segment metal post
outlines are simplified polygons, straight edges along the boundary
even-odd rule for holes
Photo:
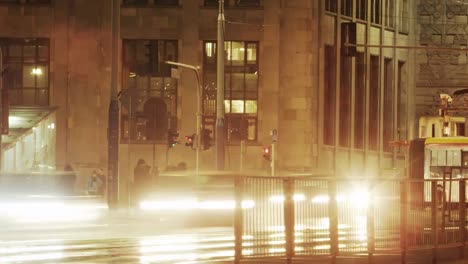
[[[242,207],[243,191],[243,182],[244,178],[241,176],[235,176],[235,200],[236,205],[234,215],[234,223],[235,245],[235,250],[234,263],[237,264],[241,262],[242,256],[242,246],[243,238],[242,240],[243,230],[243,211]]]
[[[274,176],[276,175],[276,170],[275,172],[276,164],[276,144],[274,141],[271,145],[272,149],[271,150],[272,154],[271,152],[271,175]]]
[[[401,260],[401,264],[405,264],[406,263],[407,239],[407,228],[408,206],[408,183],[405,179],[400,182],[400,240]]]
[[[120,0],[112,0],[111,4],[112,38],[112,52],[111,75],[110,100],[109,110],[108,141],[108,187],[108,197],[107,201],[110,208],[116,208],[118,201],[118,186],[119,182],[118,171],[119,145],[119,107],[117,95],[118,71],[118,56],[119,38],[120,16]]]
[[[225,131],[224,100],[224,66],[225,62],[224,41],[224,25],[225,21],[224,14],[224,0],[219,0],[219,8],[217,28],[217,91],[216,132],[215,137],[216,135],[216,159],[216,170],[224,170],[225,154]]]
[[[437,263],[437,259],[438,239],[438,214],[437,199],[438,201],[437,194],[437,181],[431,181],[431,225],[433,242],[434,244],[432,250],[432,263],[435,264]]]
[[[464,258],[464,251],[466,244],[466,226],[465,228],[466,222],[466,202],[465,204],[466,198],[466,180],[462,178],[459,182],[459,203],[458,201],[459,209],[459,219],[460,245],[460,258]]]
[[[375,234],[374,213],[374,205],[372,201],[374,201],[371,186],[375,186],[375,183],[374,185],[371,179],[369,182],[370,183],[367,189],[370,194],[369,201],[371,202],[368,204],[367,213],[367,218],[368,248],[368,259],[369,263],[373,263],[373,255],[375,251]]]
[[[244,169],[244,163],[246,151],[246,141],[244,140],[242,140],[240,146],[240,171],[243,171]]]

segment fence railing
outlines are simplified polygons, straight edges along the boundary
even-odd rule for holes
[[[341,179],[302,177],[249,177],[243,176],[237,178],[235,183],[236,207],[234,220],[235,234],[235,262],[261,257],[282,257],[290,264],[295,258],[320,257],[329,257],[333,263],[338,256],[368,255],[370,262],[375,254],[401,254],[401,263],[405,263],[407,252],[415,250],[432,249],[432,260],[436,262],[439,248],[458,247],[462,259],[466,241],[466,179],[448,180],[368,179]]]

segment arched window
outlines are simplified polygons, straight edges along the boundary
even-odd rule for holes
[[[170,77],[171,75],[171,67],[164,61],[171,60],[177,60],[177,41],[173,40],[124,40],[123,45],[123,82],[121,96],[121,137],[123,141],[152,142],[165,140],[166,134],[168,128],[176,129],[177,97],[177,80]]]

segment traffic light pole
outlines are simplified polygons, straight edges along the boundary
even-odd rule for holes
[[[176,66],[193,70],[195,72],[197,80],[197,103],[196,124],[196,175],[198,180],[199,168],[199,159],[200,155],[201,139],[201,94],[202,96],[201,88],[201,80],[200,76],[199,69],[197,66],[176,62],[170,61],[166,61],[167,64]]]
[[[109,208],[116,208],[118,204],[118,181],[119,183],[118,172],[119,146],[119,107],[117,93],[118,71],[118,49],[120,21],[120,1],[116,0],[111,0],[112,38],[112,50],[111,73],[110,102],[109,106],[108,143],[108,166],[107,189],[107,200]]]

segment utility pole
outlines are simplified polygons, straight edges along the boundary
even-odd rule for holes
[[[7,118],[9,117],[4,113],[5,109],[7,109],[4,104],[6,103],[4,99],[5,93],[3,85],[4,70],[3,67],[3,52],[1,46],[0,49],[0,94],[2,97],[1,103],[2,103],[1,107],[2,111],[1,115],[2,119],[1,122],[0,143],[0,172],[3,168],[3,151],[2,144],[3,144],[2,140],[2,136],[5,130],[5,125],[8,125],[8,120],[4,120],[6,115],[6,119]]]
[[[215,158],[217,170],[224,170],[225,154],[225,130],[224,99],[224,67],[225,63],[224,44],[224,26],[225,22],[224,13],[224,0],[219,0],[219,9],[217,27],[217,90],[216,133],[216,158]]]
[[[108,172],[107,185],[108,187],[107,200],[109,208],[115,209],[118,203],[119,179],[118,169],[119,151],[119,107],[117,95],[118,69],[118,49],[120,25],[120,0],[111,0],[111,12],[112,34],[112,48],[111,71],[110,103],[109,107],[108,142]]]

